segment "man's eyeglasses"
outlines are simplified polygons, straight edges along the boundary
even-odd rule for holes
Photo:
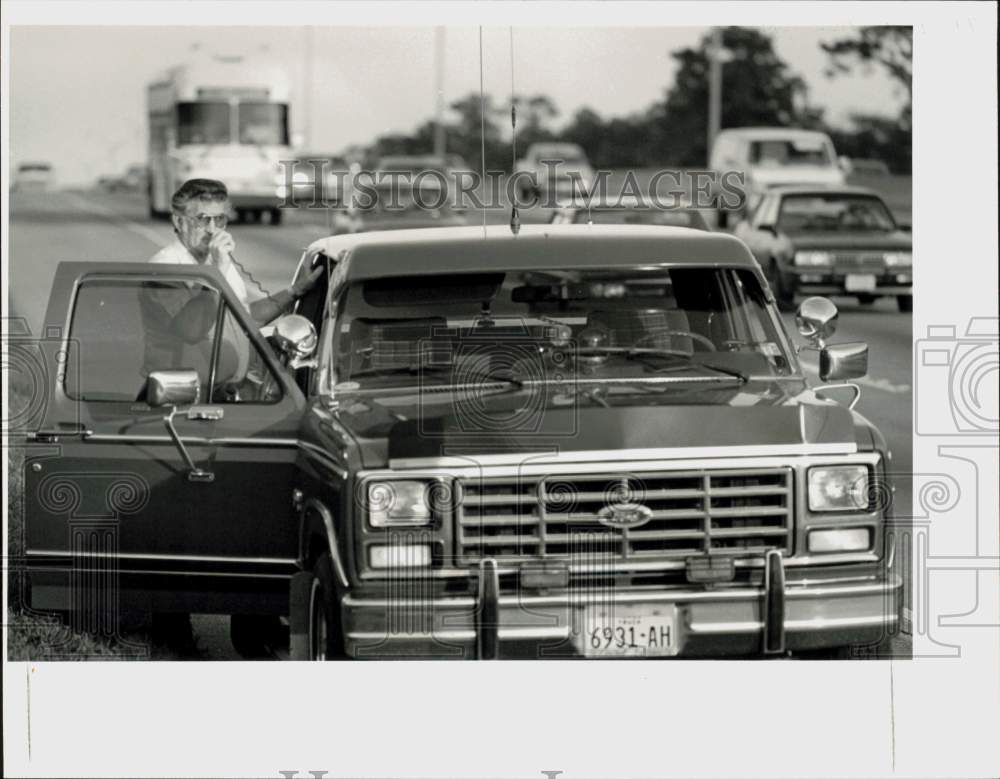
[[[228,223],[228,217],[224,214],[212,216],[201,214],[199,215],[187,215],[184,217],[196,224],[201,228],[206,229],[212,224],[219,229],[224,229]]]

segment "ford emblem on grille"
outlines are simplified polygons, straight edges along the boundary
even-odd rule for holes
[[[652,510],[645,505],[633,503],[608,504],[598,512],[598,521],[603,525],[614,528],[635,528],[648,522],[652,517]]]

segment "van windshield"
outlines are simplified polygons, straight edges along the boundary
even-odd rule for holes
[[[784,140],[771,140],[755,141],[750,144],[750,161],[754,164],[765,166],[805,165],[816,166],[828,166],[832,164],[832,159],[827,145],[821,140],[808,139]]]
[[[204,101],[202,102],[182,102],[177,104],[178,130],[178,145],[228,144],[230,140],[230,107],[228,103],[219,101],[213,102]]]
[[[789,376],[795,365],[756,276],[746,269],[698,267],[593,269],[559,268],[522,271],[396,277],[354,282],[347,290],[333,348],[338,382],[356,382],[359,389],[418,386],[423,382],[465,384],[480,376],[506,376],[519,381],[545,381],[546,377],[573,372],[622,381],[663,374],[762,377]]]

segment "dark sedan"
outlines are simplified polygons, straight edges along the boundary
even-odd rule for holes
[[[883,296],[895,296],[900,311],[912,311],[912,238],[908,230],[898,224],[881,198],[874,191],[857,187],[808,188],[789,187],[770,190],[746,221],[736,226],[735,235],[747,243],[764,271],[780,307],[787,310],[793,306],[796,295],[850,295],[866,305]]]

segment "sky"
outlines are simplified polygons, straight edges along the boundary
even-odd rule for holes
[[[37,159],[53,162],[60,184],[90,183],[99,175],[120,173],[128,164],[145,161],[145,84],[170,67],[200,53],[231,54],[283,63],[293,82],[291,124],[309,150],[336,152],[351,144],[369,144],[378,134],[409,131],[433,115],[435,105],[434,28],[234,27],[11,27],[10,109],[12,163]],[[671,51],[696,44],[707,28],[514,28],[514,91],[551,96],[558,109],[557,128],[585,105],[607,118],[641,111],[663,96],[675,76]],[[894,86],[879,70],[830,79],[823,74],[826,58],[819,43],[850,34],[850,28],[767,28],[778,54],[808,85],[810,104],[825,107],[828,120],[843,124],[852,112],[895,114],[903,99]],[[443,91],[446,103],[479,89],[479,30],[474,27],[452,27],[445,30]],[[507,27],[483,30],[484,89],[501,101],[511,92],[511,41]]]

